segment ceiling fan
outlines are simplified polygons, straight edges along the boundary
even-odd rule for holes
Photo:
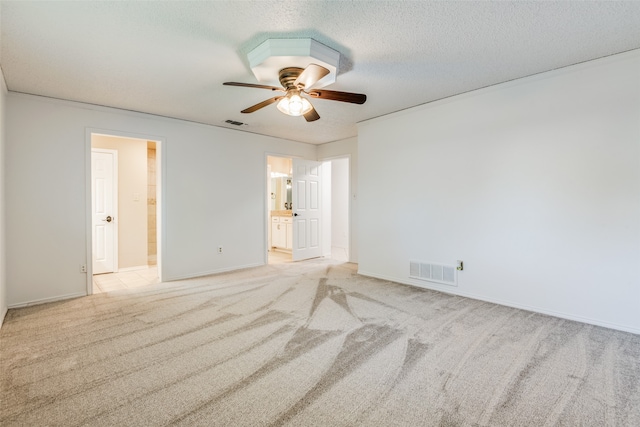
[[[283,87],[234,82],[225,82],[224,85],[258,88],[284,92],[284,95],[277,96],[266,100],[245,109],[240,113],[251,113],[278,101],[277,108],[282,112],[291,116],[303,116],[308,123],[320,119],[319,115],[306,97],[302,96],[304,94],[310,97],[359,104],[363,104],[366,100],[366,95],[356,93],[333,91],[321,89],[311,89],[316,83],[330,72],[327,68],[314,64],[310,64],[306,68],[288,67],[279,71],[279,81]]]

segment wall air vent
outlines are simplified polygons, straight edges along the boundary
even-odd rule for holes
[[[230,120],[226,120],[225,123],[237,126],[241,126],[246,124],[245,123],[228,119]]]
[[[433,282],[453,286],[457,286],[457,280],[456,267],[433,263],[429,263],[410,260],[409,271],[409,277],[415,279]]]

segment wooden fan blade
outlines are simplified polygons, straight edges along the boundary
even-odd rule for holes
[[[316,64],[311,64],[304,69],[304,70],[297,78],[294,82],[295,87],[309,88],[319,81],[321,79],[327,75],[330,71],[324,67]]]
[[[312,105],[312,109],[304,115],[305,120],[308,122],[310,122],[318,120],[320,117],[319,115],[313,106]]]
[[[332,100],[337,101],[353,103],[357,104],[361,104],[365,103],[367,98],[365,94],[361,94],[346,92],[333,91],[327,90],[319,89],[307,92],[308,95],[317,98]]]
[[[283,98],[283,96],[276,96],[278,97],[271,98],[254,105],[245,109],[240,112],[242,113],[251,113],[276,102]]]
[[[264,85],[253,84],[236,82],[224,82],[223,85],[235,86],[244,87],[257,88],[268,89],[274,91],[285,91],[283,88],[279,87]]]

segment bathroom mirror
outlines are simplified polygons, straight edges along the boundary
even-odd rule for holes
[[[292,176],[285,176],[283,177],[275,177],[271,178],[271,210],[292,210]]]

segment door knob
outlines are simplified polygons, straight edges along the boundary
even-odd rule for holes
[[[298,213],[295,213],[292,215],[297,216],[298,216]]]
[[[104,220],[103,218],[103,221],[110,222],[111,222],[113,218],[111,216],[107,216]]]

